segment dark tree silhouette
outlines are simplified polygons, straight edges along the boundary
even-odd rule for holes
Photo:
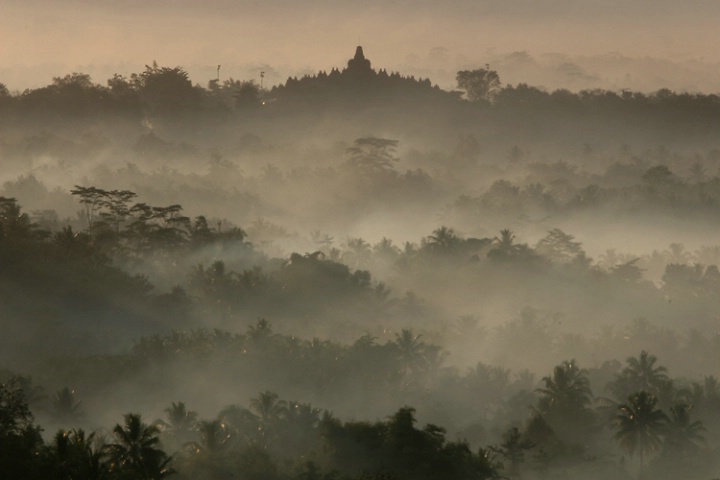
[[[670,419],[664,441],[663,448],[664,452],[668,455],[681,457],[690,455],[697,452],[705,443],[705,439],[702,432],[707,431],[700,420],[692,421],[690,417],[691,406],[686,404],[679,404],[674,406],[670,410]]]
[[[180,431],[184,432],[193,428],[197,421],[197,412],[187,409],[184,402],[172,402],[171,406],[164,410],[167,415],[167,425],[174,431]]]
[[[65,419],[71,418],[78,415],[81,401],[75,399],[75,392],[67,387],[64,388],[56,392],[52,402],[53,412],[58,418]]]
[[[198,432],[200,436],[200,449],[209,452],[217,452],[223,449],[226,445],[230,437],[224,424],[220,419],[209,421],[201,421],[198,425]]]
[[[43,444],[41,433],[41,428],[34,424],[34,418],[27,403],[17,377],[13,377],[8,381],[0,384],[0,478],[16,479],[39,479],[46,478],[47,472],[43,471],[42,459]]]
[[[442,225],[441,227],[433,231],[432,234],[427,237],[426,245],[429,250],[436,253],[453,253],[459,246],[461,240],[455,233],[453,229]]]
[[[352,146],[347,149],[349,156],[349,165],[367,174],[372,174],[394,170],[395,164],[399,161],[395,154],[395,150],[398,144],[397,140],[374,137],[363,137],[355,140]]]
[[[258,442],[262,447],[267,449],[274,440],[277,434],[278,425],[287,413],[287,403],[279,398],[277,393],[266,391],[259,394],[259,396],[250,400],[249,408],[257,417],[257,428]]]
[[[629,357],[626,361],[627,366],[619,374],[611,388],[618,399],[626,397],[634,392],[645,391],[655,394],[657,394],[662,384],[670,380],[666,374],[667,370],[664,366],[656,366],[657,358],[643,349],[638,357]]]
[[[456,76],[456,79],[458,87],[465,90],[468,100],[475,102],[482,100],[491,102],[501,89],[501,84],[499,76],[496,71],[486,68],[480,69],[459,71]]]
[[[661,449],[663,436],[666,432],[667,423],[669,419],[665,413],[656,408],[657,398],[644,390],[629,397],[627,403],[619,405],[616,420],[616,429],[615,437],[623,448],[632,456],[637,450],[640,460],[640,479],[644,476],[645,456]]]
[[[110,462],[110,470],[120,475],[126,475],[130,478],[136,478],[146,480],[159,480],[175,472],[169,465],[171,458],[159,446],[160,441],[158,436],[160,432],[157,426],[148,425],[143,423],[139,414],[125,414],[124,419],[124,425],[117,424],[112,431],[115,441],[107,446]]]
[[[104,461],[106,456],[103,448],[95,433],[86,434],[82,429],[67,431],[61,430],[56,433],[52,446],[58,463],[57,467],[63,479],[71,480],[76,479],[101,480],[110,479],[110,473],[107,465]]]
[[[526,452],[534,447],[534,443],[527,439],[524,439],[518,428],[514,427],[503,434],[502,444],[489,447],[490,450],[497,454],[507,462],[507,470],[510,475],[516,476],[521,465],[524,461]]]
[[[535,248],[536,252],[548,258],[552,261],[558,263],[570,263],[580,255],[584,254],[581,243],[574,240],[574,236],[568,234],[557,228],[548,231],[546,236],[539,241]]]

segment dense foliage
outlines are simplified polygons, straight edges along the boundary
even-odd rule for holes
[[[0,326],[0,477],[18,479],[287,479],[324,480],[437,479],[712,478],[720,473],[720,340],[716,320],[720,302],[720,247],[717,243],[720,190],[719,97],[673,92],[546,91],[526,85],[504,85],[490,68],[457,72],[459,92],[444,92],[427,81],[372,69],[360,48],[346,69],[293,79],[271,89],[232,79],[194,86],[184,69],[153,65],[128,78],[116,75],[103,87],[79,72],[55,79],[49,86],[19,93],[0,89]]]

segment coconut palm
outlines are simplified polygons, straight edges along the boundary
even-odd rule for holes
[[[254,441],[258,428],[258,419],[256,415],[247,408],[236,405],[230,405],[219,412],[218,417],[222,422],[227,433],[233,440],[233,445],[244,445]]]
[[[180,448],[191,440],[197,423],[197,412],[187,409],[184,402],[172,402],[171,406],[165,409],[167,421],[159,420],[156,422],[163,434],[163,440],[168,448],[175,450]]]
[[[500,236],[494,238],[494,243],[498,249],[508,252],[515,248],[514,239],[515,241],[515,236],[513,232],[509,229],[502,229],[500,232]]]
[[[372,255],[372,249],[370,244],[361,238],[349,238],[346,243],[346,250],[342,255],[343,261],[349,266],[355,269],[361,268],[367,265]]]
[[[250,400],[250,410],[254,412],[259,418],[261,422],[266,423],[273,422],[282,416],[286,407],[285,402],[280,400],[277,394],[269,391],[261,392],[258,397]]]
[[[640,459],[640,478],[643,477],[645,456],[659,450],[662,445],[662,440],[669,419],[663,411],[655,408],[658,399],[646,391],[641,391],[629,397],[627,403],[619,405],[616,420],[617,431],[614,436],[625,450],[631,455],[638,451]]]
[[[95,432],[86,435],[83,429],[73,430],[68,431],[60,430],[55,434],[53,445],[60,469],[64,477],[72,479],[81,478],[88,480],[102,480],[108,478],[109,472],[104,460],[105,455],[96,438]]]
[[[139,414],[125,414],[124,419],[124,425],[117,424],[112,431],[116,442],[107,446],[111,462],[111,471],[120,472],[121,476],[126,473],[130,478],[148,480],[158,480],[175,472],[168,465],[172,457],[168,457],[162,449],[158,448],[159,442],[159,430],[157,426],[144,424]]]
[[[225,425],[220,419],[209,421],[201,421],[198,425],[198,430],[200,437],[199,448],[208,452],[216,452],[222,450],[227,443],[229,436]]]
[[[260,318],[256,324],[248,327],[247,332],[247,337],[254,343],[260,343],[264,342],[269,339],[273,337],[272,327],[270,323],[264,318]]]
[[[431,251],[443,253],[451,251],[457,247],[460,241],[460,239],[455,233],[453,229],[442,225],[441,227],[433,231],[431,235],[427,237],[426,244]]]
[[[164,411],[167,415],[167,420],[166,425],[170,427],[172,431],[177,433],[186,432],[193,428],[197,421],[197,412],[187,409],[184,402],[172,402],[171,406],[165,409]]]
[[[575,360],[565,361],[554,368],[552,375],[543,378],[544,387],[536,390],[540,397],[537,406],[537,410],[547,421],[560,437],[573,441],[580,440],[586,437],[595,422],[594,414],[589,407],[593,399],[590,383],[585,370],[578,367]]]
[[[384,261],[393,261],[397,259],[401,253],[401,251],[398,247],[394,245],[392,240],[384,237],[372,247],[373,251],[373,256],[380,259]]]
[[[64,388],[56,392],[52,403],[53,407],[53,411],[57,417],[64,419],[76,416],[79,412],[79,408],[81,401],[76,400],[74,390],[71,390],[67,387]]]
[[[422,335],[415,335],[411,329],[402,329],[400,334],[395,334],[396,338],[393,344],[394,349],[396,350],[402,373],[405,376],[411,373],[422,369],[425,365],[428,345],[420,339]]]
[[[287,406],[285,401],[279,400],[278,394],[268,391],[260,393],[258,397],[250,400],[249,408],[257,417],[258,425],[257,430],[259,437],[259,441],[263,448],[267,448],[272,441],[274,436],[276,427],[279,422],[286,414]]]
[[[626,361],[627,365],[618,376],[611,388],[618,399],[624,398],[634,392],[646,391],[656,394],[662,385],[670,379],[666,374],[667,370],[664,366],[655,366],[658,358],[643,350],[637,358],[633,357],[629,357]]]
[[[546,376],[542,380],[546,386],[537,390],[541,395],[540,406],[547,412],[555,411],[559,413],[567,414],[581,411],[587,408],[592,401],[592,393],[586,371],[578,367],[574,360],[564,362],[554,368],[552,376]]]
[[[670,409],[671,415],[663,448],[668,454],[684,456],[695,452],[706,442],[701,432],[706,430],[701,421],[691,421],[690,416],[691,406],[687,404],[677,404]]]

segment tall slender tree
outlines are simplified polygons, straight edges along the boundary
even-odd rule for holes
[[[666,414],[662,410],[656,409],[657,398],[644,390],[629,397],[627,403],[620,405],[616,419],[617,429],[615,437],[626,451],[631,455],[638,451],[640,462],[640,473],[639,478],[643,478],[645,456],[659,450],[662,445],[662,438],[666,431],[667,424],[669,420]]]
[[[169,465],[171,458],[159,446],[159,430],[157,426],[144,424],[139,414],[125,414],[124,419],[124,425],[117,424],[112,431],[115,442],[107,446],[111,462],[111,471],[115,472],[122,478],[132,478],[146,480],[158,480],[176,472]]]
[[[611,388],[618,399],[625,398],[635,392],[645,391],[656,395],[663,383],[668,381],[667,370],[664,366],[656,366],[657,357],[643,350],[637,358],[633,357],[627,358],[626,362],[627,366],[619,374]]]

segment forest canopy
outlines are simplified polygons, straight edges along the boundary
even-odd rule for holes
[[[143,71],[97,83],[85,72],[54,78],[48,86],[19,92],[0,90],[0,478],[182,479],[426,479],[715,478],[720,472],[720,336],[716,328],[720,299],[720,142],[720,101],[715,93],[547,90],[523,83],[508,86],[490,65],[458,71],[456,91],[446,91],[424,79],[373,68],[360,47],[346,68],[297,77],[275,86],[218,76],[201,86],[181,66],[146,65]]]

